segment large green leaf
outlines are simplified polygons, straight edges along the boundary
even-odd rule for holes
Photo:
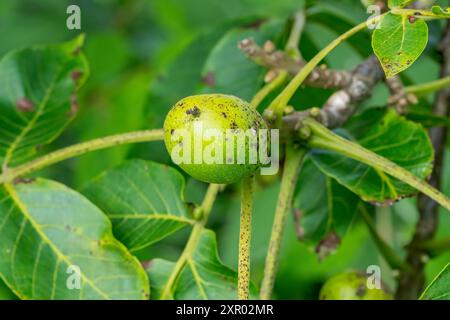
[[[323,174],[311,160],[307,158],[302,168],[297,186],[294,201],[294,208],[301,209],[301,216],[299,221],[303,231],[303,236],[305,239],[320,240],[325,236],[331,232],[335,232],[339,236],[344,236],[354,219],[357,212],[357,207],[360,200],[356,195],[338,183],[332,178]]]
[[[351,119],[345,127],[346,131],[341,132],[364,147],[398,164],[420,178],[425,179],[431,172],[434,153],[426,131],[421,125],[408,121],[391,110],[387,112],[383,109],[371,109]],[[318,150],[314,150],[311,155],[312,159],[323,172],[354,192],[366,201],[388,204],[405,197],[415,194],[416,190],[405,183],[371,167],[332,152]]]
[[[428,41],[428,27],[426,23],[423,19],[418,19],[404,15],[399,15],[388,13],[382,20],[378,28],[374,31],[372,39],[372,46],[374,51],[381,63],[387,78],[391,77],[410,67],[424,51]]]
[[[192,253],[188,258],[172,288],[171,287],[172,298],[178,300],[192,299],[197,300],[206,299],[223,300],[236,299],[237,295],[237,273],[229,268],[223,265],[218,256],[216,238],[214,233],[209,230],[203,230],[196,246]],[[152,286],[152,299],[159,299],[162,291],[173,270],[175,263],[166,261],[161,259],[155,259],[151,263],[147,270]],[[256,291],[253,285],[251,289],[254,297]]]
[[[418,0],[389,0],[388,3],[389,8],[403,8]]]
[[[14,185],[8,184],[0,187],[0,275],[17,296],[23,299],[147,299],[149,292],[147,276],[137,260],[127,250],[124,246],[113,237],[110,222],[102,212],[84,197],[62,185],[52,181],[39,179],[33,182]],[[72,281],[77,273],[80,278],[79,289],[67,285]],[[76,269],[80,272],[74,273]]]
[[[72,119],[76,112],[77,106],[75,92],[87,77],[88,71],[86,60],[79,50],[84,38],[81,36],[63,45],[14,51],[4,56],[0,63],[0,161],[5,165],[14,165],[34,155],[38,147],[49,143],[55,139]]]
[[[422,300],[450,300],[450,262],[431,283],[426,289],[423,293],[420,298]]]
[[[279,35],[283,28],[283,21],[279,20],[271,20],[260,25],[258,29],[252,28],[236,28],[229,31],[221,38],[211,51],[207,59],[203,68],[203,77],[205,86],[201,91],[209,93],[219,92],[227,94],[232,94],[249,101],[257,91],[263,82],[263,77],[267,70],[259,66],[244,55],[237,45],[240,41],[246,38],[251,38],[261,45],[268,40],[275,40],[276,36]],[[233,68],[229,67],[232,64]]]
[[[141,160],[132,160],[126,162],[118,167],[108,171],[92,181],[82,192],[109,216],[112,222],[115,236],[131,250],[137,250],[162,239],[180,229],[193,223],[187,215],[187,209],[183,200],[184,178],[178,171],[165,165]]]

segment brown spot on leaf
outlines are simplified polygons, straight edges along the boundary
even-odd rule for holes
[[[254,21],[250,23],[244,24],[242,26],[243,28],[250,29],[259,29],[262,24],[267,20],[265,19],[260,19],[255,21]]]
[[[26,178],[18,177],[13,180],[13,184],[15,185],[20,184],[29,184],[33,183],[36,179],[37,178]]]
[[[16,105],[20,112],[32,112],[36,110],[32,101],[24,97],[22,97],[17,101]]]
[[[298,240],[303,240],[305,233],[304,229],[301,224],[301,222],[303,215],[302,211],[298,208],[294,208],[293,210],[293,214],[295,227],[296,235]]]
[[[413,24],[414,23],[418,20],[417,19],[415,16],[408,16],[408,19],[409,23]]]
[[[202,77],[202,83],[210,87],[214,87],[215,85],[215,78],[213,73],[212,72],[208,72],[207,74]]]
[[[76,70],[71,73],[71,77],[74,81],[78,81],[83,74],[83,72],[79,70]]]
[[[79,107],[77,98],[76,94],[72,94],[70,100],[71,105],[69,113],[69,117],[73,117],[78,111]]]

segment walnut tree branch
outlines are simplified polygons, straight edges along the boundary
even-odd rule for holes
[[[427,254],[423,247],[423,243],[427,242],[434,237],[438,223],[438,215],[439,207],[436,202],[420,193],[418,199],[419,219],[412,239],[408,247],[407,261],[413,268],[412,272],[402,272],[399,277],[399,285],[396,294],[397,299],[417,299],[420,293],[423,288],[425,279],[424,270]],[[445,148],[447,141],[448,127],[436,127],[429,130],[429,135],[435,151],[435,156],[434,169],[429,182],[433,187],[440,189],[443,171],[443,160]],[[450,75],[450,21],[448,23],[440,45],[442,60],[440,75],[442,78]],[[450,89],[446,89],[437,93],[434,105],[434,113],[439,116],[449,117],[450,113],[449,107],[450,103]]]

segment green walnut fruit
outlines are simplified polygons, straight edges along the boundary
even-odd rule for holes
[[[187,97],[175,104],[169,112],[164,123],[164,139],[166,147],[174,162],[180,166],[189,175],[199,180],[210,183],[227,184],[236,182],[254,173],[261,165],[260,161],[251,156],[250,150],[258,149],[259,133],[261,129],[267,129],[267,125],[259,113],[248,103],[234,96],[219,94],[205,94]],[[238,140],[237,135],[243,135],[244,140]]]
[[[331,278],[325,283],[320,292],[320,300],[392,300],[392,296],[387,291],[385,285],[381,283],[381,289],[373,288],[369,288],[367,285],[367,276],[362,273],[352,271],[340,274],[337,275]]]

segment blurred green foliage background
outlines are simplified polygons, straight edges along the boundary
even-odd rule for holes
[[[289,16],[305,4],[300,0],[86,0],[81,1],[51,0],[1,0],[0,5],[0,55],[20,47],[59,42],[73,38],[80,32],[86,34],[86,44],[84,50],[91,65],[91,76],[80,92],[79,115],[60,139],[44,149],[43,153],[75,143],[106,135],[135,130],[160,127],[167,111],[179,98],[199,92],[217,92],[234,94],[249,100],[263,82],[264,70],[247,60],[236,47],[237,41],[253,36],[261,45],[268,38],[281,46],[286,38],[289,22]],[[393,289],[395,273],[386,266],[363,224],[357,221],[344,239],[338,251],[321,262],[317,258],[312,244],[300,243],[296,238],[293,224],[290,218],[285,237],[275,295],[281,299],[316,299],[322,283],[330,276],[348,269],[365,270],[371,264],[381,265],[383,280]],[[128,158],[142,158],[169,163],[169,158],[162,143],[118,147],[86,155],[45,170],[42,174],[78,189],[90,179]],[[305,58],[310,58],[321,48],[351,26],[367,18],[365,8],[356,0],[309,1],[308,21],[301,43],[301,49]],[[237,263],[239,209],[238,186],[230,186],[218,199],[208,225],[218,233],[219,251],[224,263],[236,269]],[[279,186],[279,181],[259,181],[256,195],[252,249],[253,279],[260,282]],[[378,211],[378,223],[382,228],[384,237],[400,252],[411,236],[417,216],[414,200],[404,200],[390,208]],[[360,34],[343,44],[325,60],[331,68],[351,69],[371,53],[369,34]],[[430,81],[437,78],[439,66],[436,61],[435,48],[439,38],[440,24],[431,24],[430,44],[426,54],[404,74],[404,80],[409,83]],[[187,230],[137,254],[142,260],[157,257],[176,259],[186,239]],[[331,93],[327,90],[302,88],[291,102],[298,109],[321,105]],[[66,29],[66,7],[75,3],[81,7],[81,31]],[[189,179],[185,196],[190,201],[200,203],[206,185]],[[427,267],[427,281],[431,280],[450,258],[448,254],[431,260]],[[374,95],[363,107],[385,105],[388,94],[383,86],[379,86]],[[442,215],[439,237],[450,233],[450,215]],[[450,195],[450,157],[446,159],[445,194]],[[6,299],[14,297],[0,282],[0,298]]]

